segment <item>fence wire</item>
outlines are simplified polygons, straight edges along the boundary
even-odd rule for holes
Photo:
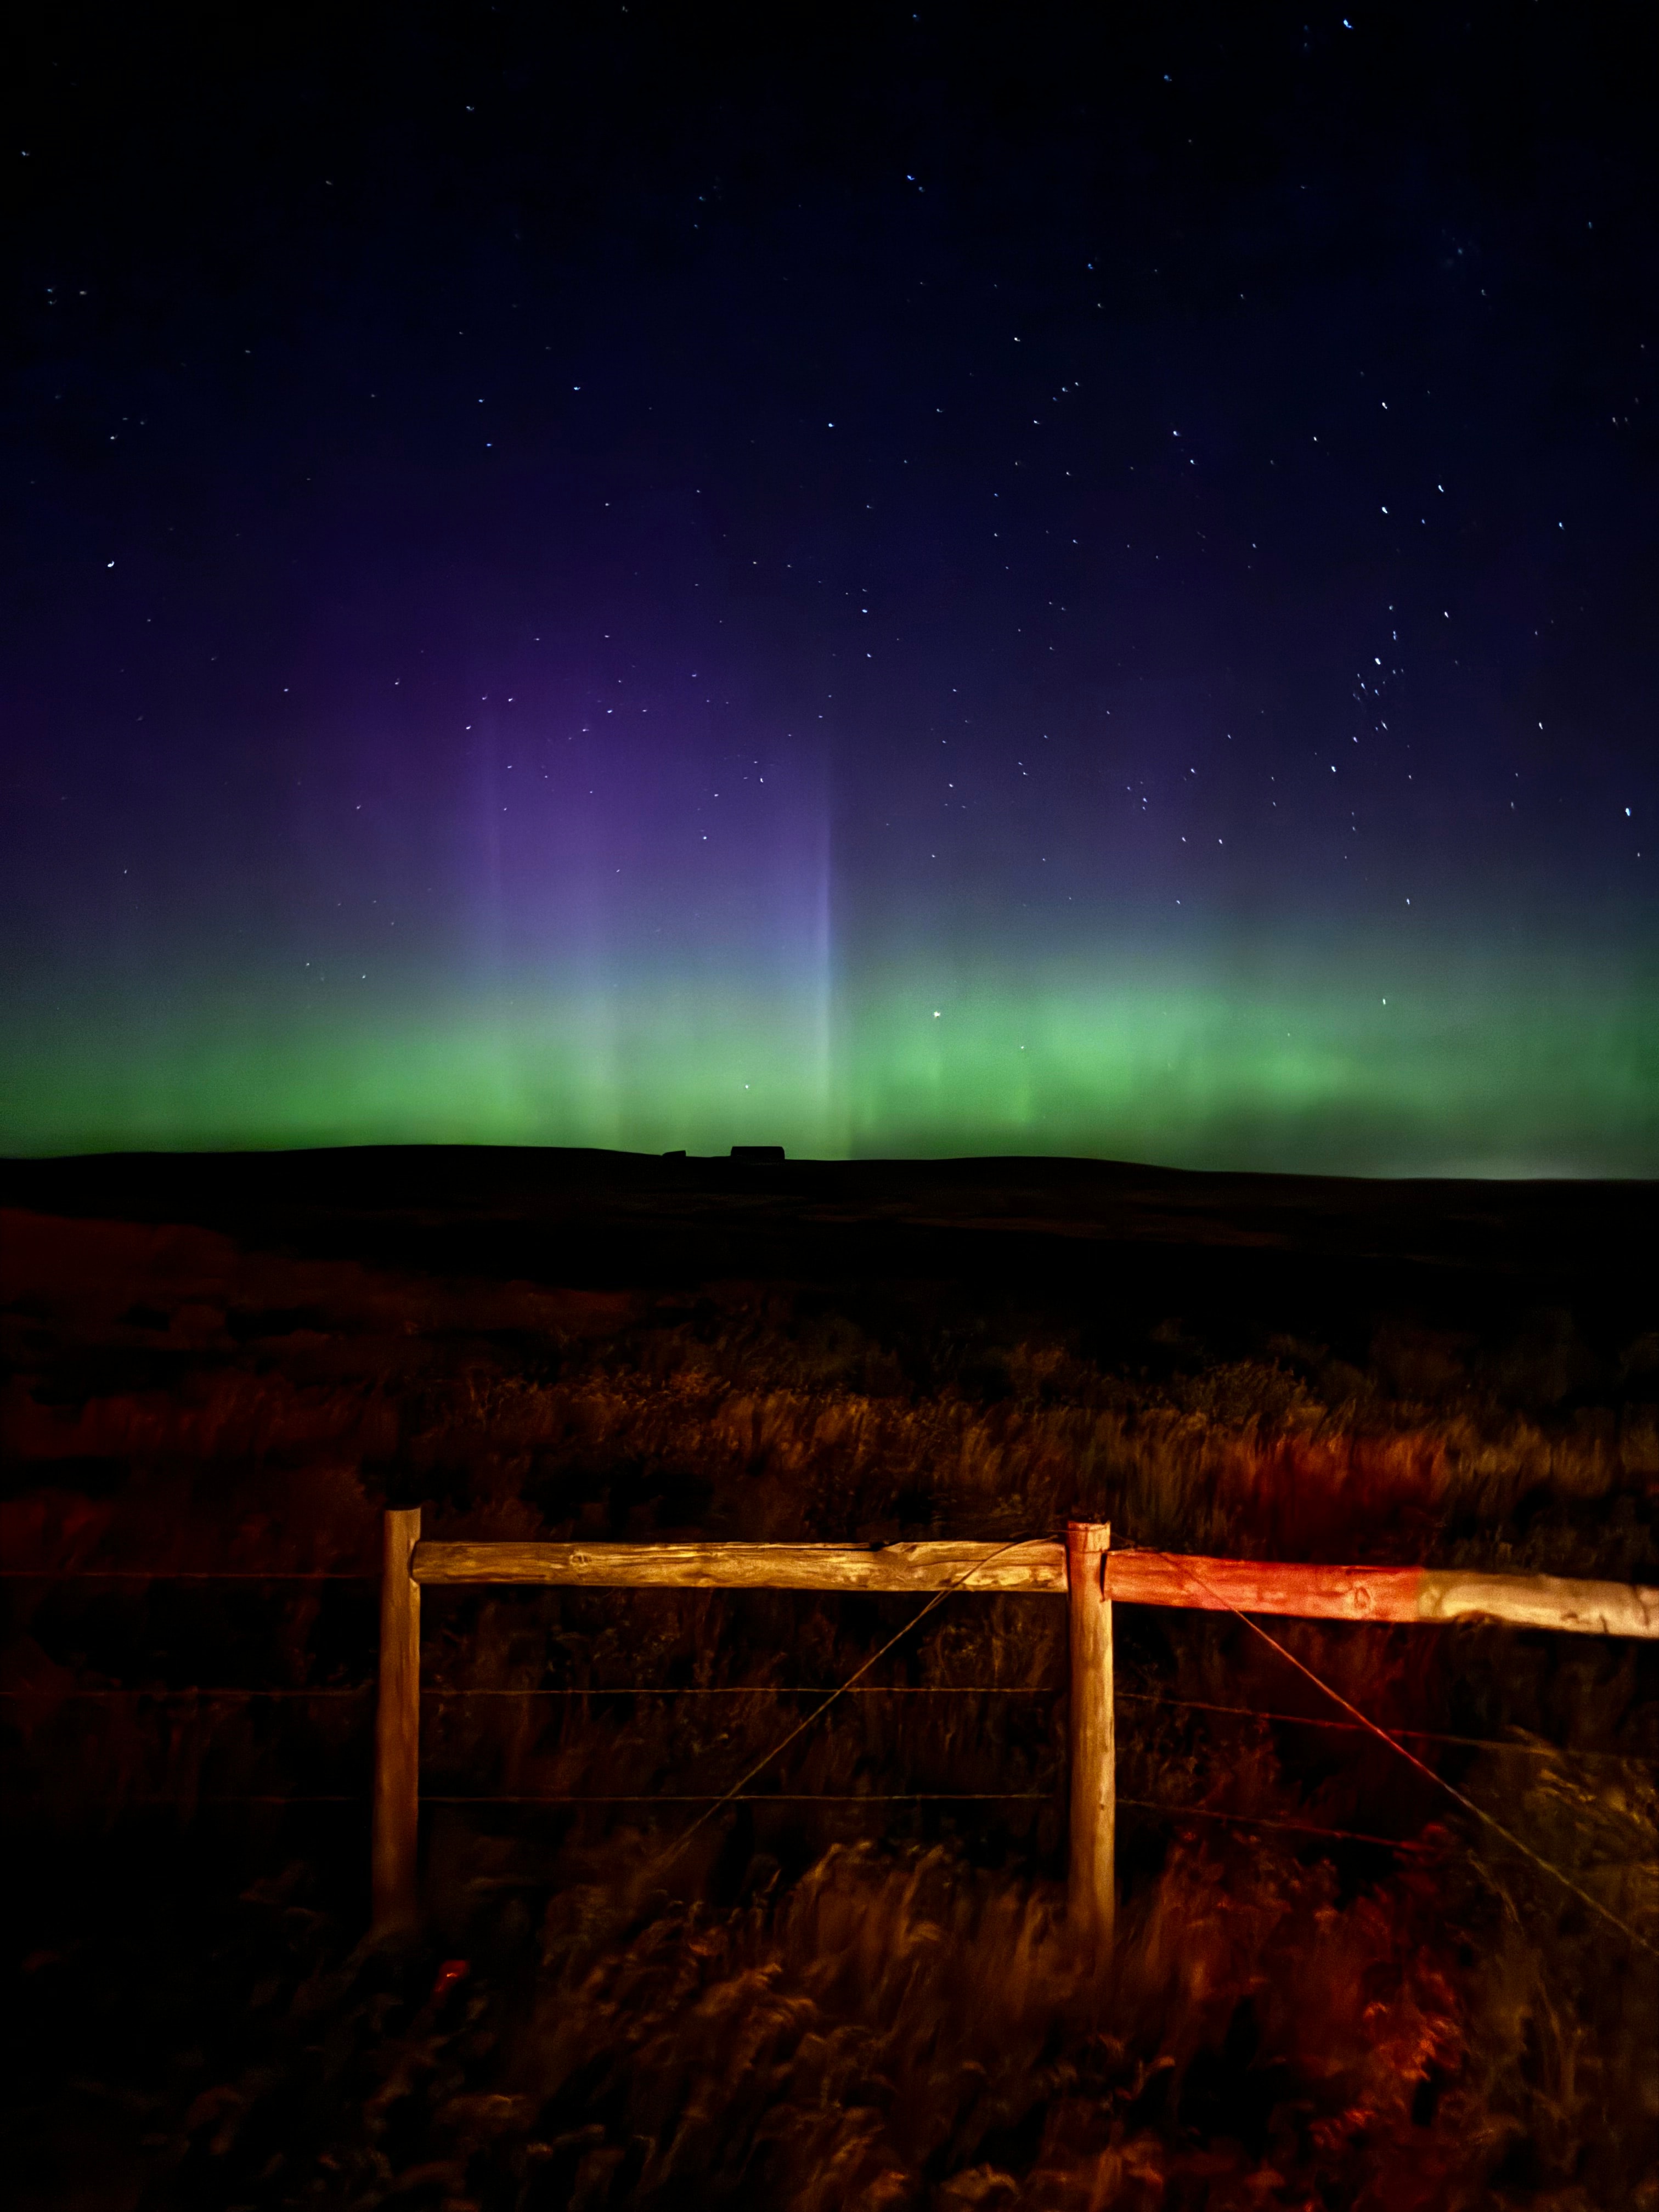
[[[663,1684],[492,1686],[422,1686],[422,1705],[456,1702],[721,1697],[1065,1697],[1065,1684],[1000,1684],[848,1685],[759,1684],[715,1685]],[[147,1702],[184,1705],[267,1702],[305,1703],[368,1697],[378,1686],[372,1680],[356,1685],[270,1687],[247,1686],[145,1687],[96,1686],[61,1690],[48,1686],[0,1689],[0,1702],[50,1704]],[[1388,1735],[1431,1744],[1533,1758],[1638,1767],[1659,1766],[1659,1753],[1583,1748],[1517,1739],[1492,1739],[1395,1725]],[[1153,1705],[1334,1733],[1367,1734],[1368,1723],[1119,1688],[1115,1703]]]
[[[1290,1665],[1350,1716],[1352,1721],[1385,1744],[1467,1811],[1474,1814],[1540,1870],[1544,1871],[1625,1936],[1633,1945],[1659,1959],[1659,1948],[1556,1865],[1536,1851],[1491,1814],[1406,1747],[1405,1744],[1373,1721],[1242,1610],[1219,1594],[1185,1562],[1170,1554],[1163,1554],[1180,1572],[1213,1599],[1218,1607],[1232,1613]]]
[[[823,1700],[722,1795],[659,1792],[588,1796],[422,1793],[426,1803],[593,1806],[696,1804],[704,1808],[673,1846],[677,1852],[723,1807],[735,1803],[842,1805],[1054,1802],[1055,1792],[754,1792],[747,1786],[842,1696],[1058,1695],[1064,1690],[1048,1685],[875,1685],[860,1679],[951,1595],[967,1585],[987,1562],[981,1559],[957,1581],[935,1592],[910,1620],[841,1685],[536,1686],[521,1688],[427,1686],[421,1696],[434,1703],[487,1698],[804,1695]],[[1494,1832],[1531,1864],[1549,1875],[1639,1948],[1659,1957],[1659,1948],[1407,1748],[1406,1741],[1537,1757],[1652,1765],[1651,1756],[1474,1738],[1406,1728],[1386,1729],[1370,1718],[1176,1554],[1159,1554],[1222,1610],[1232,1614],[1349,1717],[1345,1722],[1140,1692],[1117,1692],[1115,1699],[1279,1724],[1373,1735]],[[143,1702],[202,1705],[364,1698],[376,1684],[311,1687],[180,1689],[34,1687],[0,1689],[0,1701],[40,1704]],[[0,1567],[0,1581],[374,1583],[380,1573],[371,1571]],[[1442,1846],[1268,1816],[1118,1796],[1118,1806],[1180,1822],[1203,1820],[1376,1846],[1401,1854],[1434,1853]],[[180,1806],[363,1804],[367,1793],[130,1796],[126,1805]],[[13,1797],[12,1807],[50,1804],[51,1799]],[[1024,1535],[998,1547],[992,1558],[1034,1539]]]

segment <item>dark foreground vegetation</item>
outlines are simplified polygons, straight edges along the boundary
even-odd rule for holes
[[[379,1512],[422,1503],[428,1534],[869,1538],[1042,1534],[1077,1512],[1113,1522],[1115,1540],[1241,1555],[1512,1567],[1659,1583],[1659,1195],[1650,1187],[1372,1186],[1184,1176],[1055,1162],[771,1167],[556,1155],[405,1154],[13,1164],[0,1171],[7,1358],[0,1717],[7,1796],[7,2193],[27,2206],[1008,2208],[1659,2207],[1659,1970],[1644,1953],[1342,1717],[1237,1620],[1119,1608],[1121,1942],[1109,1972],[1081,1974],[1063,1923],[1065,1608],[1042,1598],[951,1597],[757,1782],[686,1842],[701,1797],[722,1791],[916,1610],[914,1600],[737,1594],[428,1590],[425,1600],[425,1930],[380,1948],[363,1941]],[[1655,1647],[1482,1627],[1364,1629],[1276,1623],[1284,1643],[1524,1838],[1650,1943],[1659,1942],[1659,1658]]]

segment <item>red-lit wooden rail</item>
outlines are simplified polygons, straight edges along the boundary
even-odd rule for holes
[[[373,1857],[375,1923],[384,1930],[413,1923],[417,1909],[420,1589],[424,1585],[517,1583],[605,1588],[793,1589],[849,1593],[969,1591],[1066,1597],[1071,1616],[1069,1911],[1085,1942],[1109,1941],[1115,1904],[1115,1744],[1111,1608],[1115,1602],[1363,1622],[1418,1623],[1483,1620],[1570,1632],[1659,1638],[1659,1589],[1558,1577],[1445,1570],[1261,1563],[1110,1548],[1107,1525],[1073,1522],[1065,1541],[1036,1539],[1012,1545],[948,1540],[881,1545],[678,1543],[635,1544],[421,1541],[419,1510],[386,1515]]]

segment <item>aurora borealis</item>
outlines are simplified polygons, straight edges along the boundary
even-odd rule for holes
[[[782,21],[644,8],[360,14],[348,38],[299,13],[261,37],[54,15],[27,40],[10,234],[21,276],[9,386],[0,1148],[11,1152],[434,1140],[814,1153],[1076,1152],[1180,1164],[1389,1173],[1659,1173],[1659,911],[1656,908],[1653,157],[1613,20],[1562,8],[1307,18],[1287,9],[830,13]]]

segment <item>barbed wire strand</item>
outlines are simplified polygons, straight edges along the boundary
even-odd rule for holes
[[[1402,1727],[1393,1732],[1398,1736],[1455,1747],[1486,1750],[1539,1758],[1601,1762],[1635,1766],[1650,1766],[1659,1762],[1655,1754],[1576,1749],[1544,1743],[1487,1739]],[[1147,1704],[1333,1731],[1362,1733],[1355,1723],[1163,1695],[1118,1690],[1118,1701]]]
[[[531,1793],[499,1797],[494,1795],[422,1795],[422,1803],[464,1804],[550,1804],[561,1806],[689,1804],[706,1805],[712,1811],[726,1803],[786,1804],[814,1803],[854,1805],[926,1802],[1030,1802],[1054,1805],[1056,1793],[1049,1791],[738,1792],[719,1796],[696,1792],[650,1792],[593,1795]]]
[[[0,1688],[0,1702],[47,1705],[141,1703],[191,1705],[316,1701],[367,1698],[379,1686],[372,1680],[355,1685],[302,1686],[78,1686],[63,1691],[50,1684]],[[558,1698],[824,1696],[833,1686],[759,1683],[479,1686],[423,1686],[423,1703]],[[1646,1768],[1659,1765],[1659,1754],[1571,1747],[1542,1742],[1483,1738],[1401,1726],[1391,1732],[1396,1737],[1439,1745],[1540,1759]],[[1117,1703],[1133,1703],[1333,1732],[1364,1733],[1352,1722],[1118,1688]],[[1059,1698],[1067,1694],[1065,1684],[920,1684],[860,1685],[848,1683],[837,1694],[860,1697],[1000,1696]]]
[[[380,1581],[380,1570],[302,1570],[216,1568],[209,1569],[94,1567],[91,1568],[0,1567],[0,1580],[62,1582],[72,1581],[200,1582],[349,1582],[365,1584]]]
[[[587,1806],[748,1803],[763,1805],[811,1804],[856,1807],[913,1803],[1055,1803],[1054,1790],[1013,1792],[752,1792],[719,1799],[695,1793],[637,1793],[612,1795],[460,1793],[422,1793],[422,1804],[447,1806],[547,1805],[567,1810]],[[1119,1796],[1118,1806],[1163,1817],[1173,1825],[1204,1820],[1364,1844],[1407,1856],[1438,1856],[1438,1846],[1416,1839],[1403,1839],[1261,1815]],[[191,1798],[179,1793],[135,1793],[101,1808],[110,1814],[132,1810],[201,1811],[236,1807],[366,1807],[371,1793],[357,1792],[214,1792]],[[7,1796],[4,1813],[70,1810],[62,1796],[37,1792]]]
[[[1256,1622],[1192,1570],[1177,1554],[1158,1554],[1212,1599],[1218,1607],[1232,1613],[1297,1671],[1454,1801],[1486,1824],[1532,1863],[1547,1874],[1638,1947],[1659,1959],[1659,1948],[1450,1783],[1340,1693]]]
[[[1202,1820],[1346,1841],[1379,1847],[1402,1856],[1437,1856],[1437,1846],[1416,1839],[1391,1838],[1364,1832],[1347,1831],[1308,1822],[1209,1808],[1173,1805],[1158,1801],[1148,1801],[1119,1795],[1115,1800],[1117,1806],[1161,1815],[1176,1826],[1186,1820]]]

